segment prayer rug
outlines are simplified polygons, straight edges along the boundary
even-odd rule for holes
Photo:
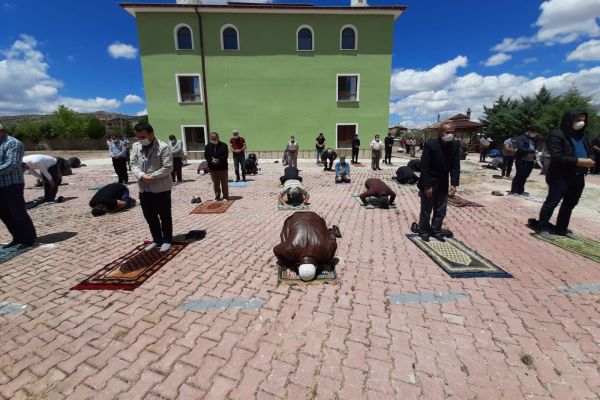
[[[358,168],[362,167],[366,167],[368,165],[358,162],[360,163],[357,163],[351,164],[351,168],[354,167]]]
[[[377,198],[373,197],[372,197],[367,201],[371,204],[365,206],[362,201],[358,195],[353,195],[352,198],[356,201],[363,207],[367,209],[380,209],[380,207],[372,204],[373,203],[377,204],[378,202]],[[389,209],[395,209],[398,207],[395,205],[391,205],[390,204]]]
[[[94,185],[89,188],[89,190],[93,190],[97,191],[103,188],[106,185]]]
[[[446,238],[444,243],[431,238],[429,242],[423,241],[418,234],[408,234],[407,237],[412,241],[434,261],[439,266],[453,278],[485,277],[504,278],[512,278],[512,275],[506,272],[474,251],[458,240],[451,238]]]
[[[317,275],[316,278],[311,281],[305,282],[301,279],[299,275],[292,270],[284,266],[278,265],[278,281],[281,282],[291,284],[300,284],[298,283],[306,284],[317,283],[319,284],[324,283],[326,284],[331,283],[335,283],[337,279],[337,275],[335,270],[328,272],[324,271]]]
[[[277,204],[277,209],[280,211],[306,211],[310,209],[310,206],[308,205],[304,205],[296,207],[286,207],[280,204]]]
[[[233,204],[234,200],[230,200],[226,202],[210,200],[202,203],[198,205],[195,209],[190,212],[190,214],[214,214],[223,213],[227,211],[229,207]]]
[[[180,253],[190,242],[175,242],[169,251],[164,253],[159,252],[158,248],[147,253],[144,249],[148,244],[141,244],[127,254],[108,264],[88,278],[77,285],[71,288],[71,290],[123,290],[132,291],[141,285],[160,269]]]
[[[448,197],[448,204],[455,207],[484,207],[484,206],[478,203],[467,200],[462,198],[458,196],[453,196],[455,197]]]
[[[245,182],[241,181],[239,182],[229,182],[228,185],[230,187],[237,187],[244,188],[248,187],[248,182]]]
[[[578,235],[574,235],[574,238],[561,235],[556,235],[552,234],[543,236],[535,232],[531,234],[537,238],[545,241],[570,252],[600,263],[600,242]]]

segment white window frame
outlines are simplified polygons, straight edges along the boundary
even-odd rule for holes
[[[188,152],[186,139],[185,134],[185,128],[204,128],[205,143],[205,147],[208,143],[208,136],[206,128],[206,125],[181,125],[180,129],[181,133],[182,141],[184,149],[185,154],[186,153]]]
[[[309,25],[302,25],[297,28],[297,30],[295,36],[296,46],[297,52],[314,52],[315,50],[315,36],[314,29]],[[299,44],[298,35],[301,29],[308,29],[311,31],[312,41],[312,49],[310,50],[300,50],[299,48]]]
[[[224,51],[232,51],[230,52],[240,51],[241,46],[240,45],[240,37],[238,28],[235,25],[231,24],[227,24],[223,25],[220,31],[221,50]],[[228,28],[232,28],[236,31],[237,41],[237,49],[225,49],[224,46],[224,41],[223,34],[225,29],[227,29]]]
[[[336,102],[346,103],[359,102],[360,100],[360,81],[361,83],[360,74],[358,73],[339,73],[341,74],[336,74],[336,90],[335,94]],[[356,100],[341,100],[338,98],[339,90],[339,77],[343,77],[345,76],[356,76],[357,78],[357,87]]]
[[[336,144],[335,148],[336,150],[339,149],[338,144],[338,135],[337,137],[338,131],[338,126],[350,125],[354,125],[356,127],[355,132],[356,135],[360,134],[359,133],[359,124],[357,123],[351,122],[353,123],[336,123],[335,128],[335,144]]]
[[[173,32],[174,32],[174,39],[175,49],[179,51],[193,51],[194,49],[194,32],[192,28],[187,24],[183,23],[179,23],[181,24],[176,25]],[[180,49],[179,47],[177,31],[181,28],[183,27],[187,27],[190,31],[192,48],[190,49]]]
[[[197,73],[179,73],[175,74],[177,93],[177,99],[179,104],[203,104],[203,92],[202,79],[201,74]],[[200,101],[190,102],[182,102],[179,80],[180,77],[198,77],[199,81],[200,97]]]
[[[343,51],[354,51],[358,50],[358,31],[357,29],[354,25],[348,24],[341,27],[340,32],[340,50]],[[343,35],[342,37],[343,31],[348,28],[349,28],[353,30],[355,35],[355,47],[352,49],[344,49],[342,45],[343,43]]]

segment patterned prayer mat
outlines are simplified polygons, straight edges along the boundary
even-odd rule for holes
[[[455,207],[484,207],[484,206],[478,203],[467,200],[462,198],[458,196],[453,196],[455,197],[448,197],[448,204]]]
[[[108,264],[88,278],[77,285],[71,288],[71,290],[123,290],[132,291],[141,285],[155,273],[181,252],[190,242],[175,242],[169,251],[164,253],[159,252],[158,248],[147,253],[144,249],[148,244],[141,244],[124,256]]]
[[[202,203],[195,208],[195,209],[190,212],[190,214],[214,214],[223,213],[228,210],[229,207],[233,204],[234,200],[230,200],[226,202],[210,200]]]
[[[306,282],[302,281],[299,275],[289,268],[278,265],[278,281],[289,284],[323,284],[336,283],[337,279],[337,275],[335,269],[330,272],[323,272],[317,276],[314,280]]]
[[[307,211],[311,208],[310,207],[309,205],[304,205],[296,207],[287,207],[280,205],[282,204],[277,204],[277,209],[280,211]]]
[[[416,234],[408,234],[407,237],[412,241],[432,259],[437,264],[453,278],[485,277],[512,278],[512,275],[506,272],[468,247],[464,244],[456,239],[446,238],[446,242],[440,242],[435,239],[431,238],[429,242],[425,242]]]
[[[600,263],[600,242],[590,239],[584,237],[579,235],[575,235],[575,238],[571,238],[561,235],[551,235],[548,237],[544,237],[537,233],[532,233],[533,236],[559,247],[570,252]]]
[[[380,209],[380,207],[371,204],[372,202],[377,203],[377,198],[371,197],[372,200],[368,200],[370,204],[365,206],[361,200],[359,195],[353,195],[352,198],[356,201],[363,207],[367,209]],[[396,205],[392,205],[388,208],[391,209],[396,209],[397,207]]]
[[[351,164],[351,168],[354,167],[358,168],[365,167],[368,165],[358,162],[360,163],[357,163]]]

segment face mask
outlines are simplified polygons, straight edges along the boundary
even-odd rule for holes
[[[446,133],[442,135],[442,140],[446,142],[450,142],[454,140],[454,134],[452,133]]]
[[[218,140],[211,140],[210,143],[214,145],[217,145],[218,144]]]
[[[292,144],[296,142],[295,141],[293,138],[291,141]]]
[[[172,140],[171,142],[174,146],[177,142],[176,140]]]
[[[142,146],[148,146],[150,144],[150,140],[148,139],[140,139],[139,142]]]
[[[529,137],[534,138],[538,135],[535,133],[531,133],[530,132]]]
[[[585,125],[585,121],[580,121],[576,122],[572,125],[573,129],[577,131],[582,129]]]

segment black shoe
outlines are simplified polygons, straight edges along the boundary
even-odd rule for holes
[[[242,180],[242,182],[247,182],[246,178],[244,177]]]
[[[440,233],[445,237],[448,238],[453,238],[453,232],[447,229],[441,229]]]
[[[378,167],[377,170],[382,170],[382,169]]]
[[[215,201],[221,201],[221,197],[220,196],[216,196],[215,199]]]
[[[238,177],[235,181],[236,183],[239,182],[240,182],[240,180]]]
[[[422,240],[426,242],[429,242],[429,238],[430,238],[429,234],[427,232],[423,232],[419,234],[419,235],[421,239]]]
[[[445,242],[444,235],[443,236],[442,232],[436,232],[432,234],[432,237],[441,242]]]
[[[419,233],[419,231],[418,224],[415,222],[414,221],[411,225],[411,229],[410,227],[412,233]]]

